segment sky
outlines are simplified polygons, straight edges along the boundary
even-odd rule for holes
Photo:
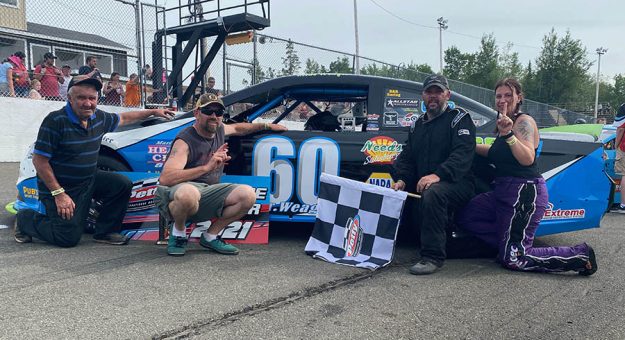
[[[433,1],[397,0],[357,0],[357,6],[360,55],[396,64],[413,62],[418,64],[427,63],[437,72],[439,68],[439,33],[437,18],[442,17],[448,20],[448,29],[443,32],[443,50],[454,45],[464,52],[475,52],[479,49],[481,36],[492,32],[500,48],[509,42],[513,43],[512,52],[518,52],[522,64],[526,66],[529,61],[533,63],[539,54],[544,36],[553,28],[560,38],[569,31],[574,39],[579,39],[588,50],[588,60],[594,62],[589,72],[597,74],[597,48],[601,47],[609,49],[601,58],[601,78],[609,81],[617,74],[625,74],[625,1],[609,0],[553,0],[495,1],[477,0],[471,1],[455,0]],[[354,12],[354,0],[271,0],[271,27],[265,29],[263,33],[313,45],[351,53],[355,53]]]

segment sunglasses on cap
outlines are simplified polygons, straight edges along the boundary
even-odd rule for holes
[[[210,115],[215,114],[216,117],[220,117],[224,115],[224,110],[222,109],[218,109],[203,107],[205,108],[201,108],[200,111],[202,114],[210,116]]]

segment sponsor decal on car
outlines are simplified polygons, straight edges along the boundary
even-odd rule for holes
[[[582,208],[578,209],[554,209],[554,205],[552,203],[548,203],[547,209],[545,211],[543,218],[543,220],[566,219],[581,219],[585,218],[585,209]]]
[[[415,108],[419,106],[419,99],[414,98],[396,99],[390,98],[386,100],[386,106],[389,107],[412,108]]]
[[[367,121],[375,121],[377,122],[379,118],[379,115],[377,114],[368,114],[367,117]]]
[[[413,125],[412,124],[418,120],[419,116],[417,113],[414,113],[410,112],[412,113],[408,113],[402,118],[401,118],[399,122],[401,126],[405,127],[409,127]]]
[[[362,244],[363,236],[363,230],[360,224],[360,219],[359,215],[355,215],[354,217],[347,220],[345,231],[344,233],[343,248],[345,251],[345,256],[350,257],[354,257],[359,255]]]
[[[38,200],[38,189],[36,188],[32,188],[24,186],[22,190],[23,196],[26,199],[33,199]]]
[[[384,112],[383,121],[384,126],[398,126],[398,113],[395,111],[386,111],[388,112]]]
[[[391,188],[395,182],[393,181],[392,176],[388,173],[386,173],[372,172],[366,182],[367,183],[387,188]]]
[[[366,141],[360,151],[365,154],[366,158],[363,165],[370,164],[392,164],[401,152],[403,147],[403,145],[392,138],[387,136],[377,136]]]
[[[147,163],[150,164],[154,164],[154,168],[161,168],[164,164],[172,142],[170,141],[159,141],[155,144],[147,145],[148,150],[147,151],[147,156],[149,157]]]
[[[389,89],[386,94],[387,97],[401,97],[401,94],[399,90],[395,89]]]
[[[304,214],[309,215],[315,215],[317,212],[317,204],[299,204],[288,201],[282,202],[272,205],[271,209],[271,213],[286,214],[290,216],[295,215],[300,215]]]
[[[133,188],[132,186],[131,196],[128,205],[127,212],[131,212],[143,210],[150,209],[154,207],[154,199],[157,188],[158,178],[149,178],[147,179],[141,180],[133,182]]]

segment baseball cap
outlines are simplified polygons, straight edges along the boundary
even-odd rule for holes
[[[62,69],[67,68],[71,69],[72,68],[68,65],[64,65],[61,67]]]
[[[432,74],[425,79],[423,83],[423,91],[424,91],[433,86],[437,86],[442,89],[445,90],[449,90],[449,87],[447,79],[442,75],[436,74]]]
[[[54,54],[50,52],[47,52],[43,55],[44,59],[57,59],[57,58]]]
[[[89,85],[94,86],[97,91],[100,91],[102,88],[102,84],[99,80],[95,78],[91,78],[86,75],[77,75],[79,76],[74,76],[70,81],[68,85],[68,91],[72,86],[77,85]]]
[[[202,108],[211,104],[217,104],[221,106],[222,108],[226,108],[225,107],[222,100],[216,94],[212,93],[206,93],[202,95],[201,95],[196,104],[195,108],[198,109]]]
[[[622,124],[625,124],[625,103],[622,103],[618,109],[614,119],[613,126],[617,128],[618,128],[624,125]]]

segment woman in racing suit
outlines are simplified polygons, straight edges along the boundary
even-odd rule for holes
[[[548,272],[577,271],[581,275],[588,276],[596,273],[597,267],[594,251],[588,244],[584,243],[571,247],[533,247],[534,235],[548,205],[548,195],[545,183],[536,163],[536,152],[539,141],[538,129],[534,119],[527,114],[519,111],[523,96],[520,83],[511,77],[499,81],[495,87],[495,97],[496,108],[499,113],[497,121],[497,137],[492,145],[476,145],[476,153],[495,165],[494,190],[476,196],[457,216],[457,222],[460,227],[467,230],[499,250],[497,259],[504,267],[514,270]]]

